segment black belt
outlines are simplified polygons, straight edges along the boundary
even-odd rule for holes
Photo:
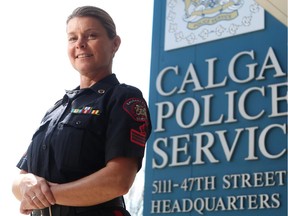
[[[50,209],[48,208],[43,209],[39,210],[34,210],[31,215],[32,216],[60,216],[67,215],[71,216],[75,214],[77,215],[85,212],[94,211],[100,209],[107,209],[120,208],[124,208],[125,210],[125,205],[123,197],[118,197],[110,201],[97,205],[93,206],[81,207],[76,207],[57,205],[57,204],[50,207]]]

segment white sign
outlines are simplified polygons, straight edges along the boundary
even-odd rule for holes
[[[167,0],[166,5],[165,34],[165,51],[193,45],[234,36],[259,30],[264,29],[264,9],[253,0]]]

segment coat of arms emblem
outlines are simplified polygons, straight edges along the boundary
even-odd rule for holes
[[[166,19],[165,42],[165,50],[168,50],[193,45],[219,39],[259,30],[264,28],[264,10],[253,0],[167,0],[166,7]]]

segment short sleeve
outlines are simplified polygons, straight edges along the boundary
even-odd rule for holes
[[[125,85],[118,85],[114,90],[108,105],[109,109],[108,116],[109,121],[108,122],[106,138],[106,163],[110,160],[116,157],[134,157],[139,159],[138,169],[140,169],[142,165],[142,159],[144,155],[145,150],[146,142],[150,135],[151,131],[151,125],[150,116],[147,104],[142,95],[141,91],[134,87]]]
[[[17,164],[16,166],[20,169],[23,170],[28,171],[27,156],[27,154],[25,153]]]

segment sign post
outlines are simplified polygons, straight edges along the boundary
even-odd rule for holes
[[[164,216],[169,215],[177,216],[200,215],[215,216],[248,215],[287,215],[287,63],[287,27],[272,16],[253,0],[226,1],[156,0],[154,4],[154,16],[149,104],[153,123],[153,132],[148,142],[145,174],[144,215]]]

